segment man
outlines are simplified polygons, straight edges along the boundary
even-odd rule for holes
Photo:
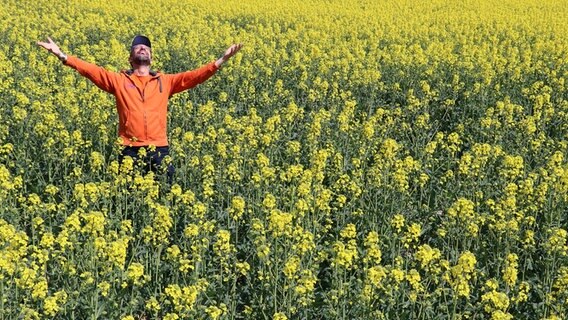
[[[132,41],[129,59],[132,69],[119,72],[112,72],[91,63],[86,62],[76,57],[64,54],[53,40],[48,37],[48,42],[37,41],[37,44],[55,55],[66,65],[75,69],[82,75],[89,79],[101,89],[115,95],[119,121],[118,132],[124,146],[120,159],[126,156],[143,161],[146,170],[156,171],[162,164],[163,158],[169,154],[166,125],[167,121],[167,105],[169,97],[174,94],[194,87],[210,78],[220,67],[226,61],[241,49],[242,44],[235,44],[229,47],[219,59],[194,70],[175,74],[165,74],[154,71],[150,68],[152,61],[151,41],[146,37],[138,34]],[[168,183],[172,183],[174,168],[170,163],[167,167]],[[139,159],[139,152],[144,147],[147,155]]]

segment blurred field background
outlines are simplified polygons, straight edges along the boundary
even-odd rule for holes
[[[463,0],[433,1],[388,0],[220,1],[18,1],[0,0],[0,319],[564,319],[568,317],[568,90],[568,7],[564,1]],[[35,44],[49,36],[67,53],[116,71],[128,68],[128,45],[135,34],[146,34],[153,42],[154,68],[170,74],[196,68],[219,57],[230,44],[241,42],[246,46],[206,83],[171,98],[169,121],[171,156],[176,169],[175,183],[169,187],[161,178],[142,174],[127,161],[119,166],[114,99]]]

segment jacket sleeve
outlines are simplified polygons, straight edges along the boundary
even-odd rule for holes
[[[110,93],[114,93],[115,89],[116,79],[118,74],[114,72],[109,71],[103,68],[92,63],[87,62],[73,56],[68,56],[68,57],[65,63],[68,66],[77,70],[80,74],[84,76],[93,82],[96,86],[105,91]]]
[[[218,69],[214,61],[197,69],[180,73],[174,74],[170,74],[166,75],[166,77],[170,83],[170,95],[192,88],[205,81],[215,74]]]

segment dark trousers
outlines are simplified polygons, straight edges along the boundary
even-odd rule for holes
[[[122,163],[124,157],[129,156],[133,159],[135,164],[141,165],[143,172],[147,174],[150,170],[158,175],[165,172],[167,175],[167,181],[170,186],[173,182],[173,178],[175,170],[174,166],[170,162],[165,169],[162,165],[163,158],[169,155],[169,146],[156,147],[154,151],[150,151],[149,147],[136,147],[128,146],[123,149],[121,154],[119,158],[119,162]],[[139,151],[142,148],[146,148],[146,155],[143,157],[140,156]]]

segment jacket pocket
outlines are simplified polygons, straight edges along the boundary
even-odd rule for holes
[[[166,139],[167,135],[167,111],[159,108],[155,108],[150,111],[147,119],[148,135],[148,140],[161,140]]]
[[[126,134],[129,139],[134,142],[139,141],[143,141],[147,139],[145,129],[146,125],[145,124],[144,116],[144,112],[134,112],[128,111],[126,119],[125,128]]]

